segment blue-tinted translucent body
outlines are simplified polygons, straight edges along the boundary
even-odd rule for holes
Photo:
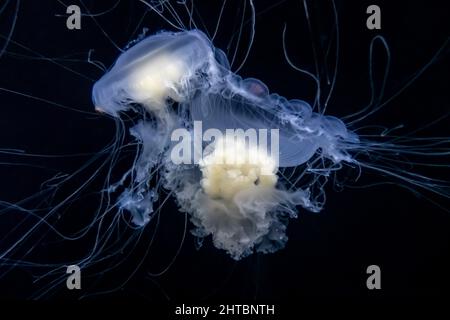
[[[132,186],[127,188],[119,199],[120,207],[132,213],[134,224],[143,225],[149,221],[154,210],[153,205],[162,186],[174,193],[182,210],[190,213],[193,222],[197,228],[195,232],[200,238],[211,234],[216,247],[226,249],[236,260],[250,253],[254,248],[263,252],[271,252],[283,246],[286,240],[285,229],[286,217],[296,216],[296,206],[300,205],[312,211],[319,211],[322,204],[311,197],[311,188],[315,180],[303,185],[297,181],[284,181],[275,176],[276,184],[267,190],[255,185],[235,192],[232,200],[219,197],[210,197],[202,186],[206,183],[205,170],[197,165],[175,165],[170,158],[170,151],[174,144],[170,138],[172,131],[180,127],[192,131],[192,124],[196,121],[202,124],[203,130],[213,129],[225,133],[229,129],[279,130],[279,156],[276,171],[306,164],[312,174],[316,166],[317,158],[328,161],[321,173],[330,172],[342,162],[353,163],[351,151],[360,147],[357,135],[348,130],[343,122],[336,118],[313,112],[309,104],[301,100],[288,100],[276,94],[270,94],[268,89],[261,81],[252,78],[244,79],[232,72],[223,52],[215,48],[205,35],[197,30],[176,33],[164,32],[148,37],[121,55],[113,67],[93,87],[93,101],[96,108],[119,118],[121,111],[141,108],[153,116],[152,121],[143,121],[131,129],[131,133],[142,143],[142,149],[131,172],[135,178]],[[149,184],[158,171],[163,173],[154,186]]]

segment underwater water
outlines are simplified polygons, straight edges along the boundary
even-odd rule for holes
[[[429,297],[444,295],[450,282],[448,268],[450,217],[448,211],[449,142],[448,125],[449,26],[445,8],[431,2],[413,4],[361,1],[357,5],[346,1],[254,1],[119,1],[109,4],[74,1],[6,1],[0,8],[0,94],[1,98],[0,173],[0,297],[7,299],[107,300],[116,299],[157,303],[294,302],[302,298],[333,297]],[[178,164],[171,160],[172,131],[180,127],[192,132],[195,121],[202,121],[204,129],[279,129],[280,158],[274,164],[263,157],[253,168],[258,173],[237,183],[236,176],[249,168],[239,165],[226,168],[213,162],[228,152],[217,148],[198,164]],[[78,265],[81,269],[81,290],[67,290],[67,265]],[[368,265],[380,266],[382,290],[369,290],[366,285]],[[381,30],[369,30],[366,25],[368,5],[381,7]],[[81,9],[81,29],[68,30],[66,7],[73,4]],[[266,165],[270,174],[261,174]]]

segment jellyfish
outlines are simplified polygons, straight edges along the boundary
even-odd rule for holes
[[[196,29],[177,32],[161,32],[146,38],[122,54],[111,69],[94,84],[92,96],[95,108],[114,117],[132,108],[151,115],[152,121],[139,123],[130,130],[142,147],[133,170],[137,186],[126,190],[120,197],[119,206],[131,212],[134,222],[141,226],[150,220],[156,188],[146,183],[153,180],[156,166],[161,172],[162,187],[172,192],[182,211],[188,213],[195,228],[192,232],[199,238],[211,236],[215,246],[226,251],[233,258],[238,260],[254,252],[270,253],[284,247],[287,240],[285,232],[289,218],[296,217],[299,206],[316,213],[323,208],[320,177],[327,177],[344,166],[353,166],[362,169],[372,169],[398,178],[411,184],[448,196],[445,186],[413,173],[400,173],[359,160],[358,154],[376,151],[407,154],[418,152],[400,144],[363,140],[340,119],[320,112],[314,112],[308,103],[298,99],[290,100],[270,92],[265,83],[253,78],[244,79],[232,72],[224,52],[216,48],[204,33]],[[302,173],[282,179],[284,169],[301,168]],[[277,130],[268,144],[267,130]],[[175,154],[184,153],[184,161],[175,161]],[[308,182],[301,181],[302,175],[313,176]],[[262,130],[267,136],[252,134]],[[315,194],[314,189],[320,189],[319,194]],[[140,184],[146,184],[144,191]]]
[[[419,137],[414,135],[429,124],[406,134],[392,134],[398,127],[366,126],[363,121],[377,114],[430,66],[444,56],[448,39],[425,66],[391,98],[383,100],[391,58],[387,41],[380,35],[374,36],[369,46],[369,73],[371,100],[367,106],[346,116],[336,116],[331,98],[336,82],[339,53],[339,24],[335,2],[330,0],[336,46],[334,75],[326,79],[329,90],[324,98],[321,70],[330,66],[317,63],[315,73],[296,65],[288,48],[286,35],[290,29],[285,26],[279,33],[285,63],[315,84],[314,98],[300,95],[288,98],[269,89],[269,80],[263,76],[244,75],[241,69],[250,57],[256,30],[257,11],[252,0],[244,1],[238,28],[233,31],[227,46],[217,40],[227,1],[223,2],[212,33],[196,17],[194,1],[139,1],[149,14],[162,18],[164,26],[136,33],[142,26],[140,21],[124,47],[116,44],[97,20],[115,9],[119,3],[99,14],[85,13],[115,49],[112,66],[108,68],[95,58],[98,54],[90,49],[84,62],[100,70],[102,75],[88,77],[70,65],[81,61],[70,56],[49,58],[13,40],[14,25],[3,38],[6,42],[0,53],[20,59],[48,63],[88,82],[84,94],[91,100],[87,110],[79,110],[36,96],[0,87],[1,94],[13,94],[90,117],[86,124],[98,128],[97,134],[104,134],[105,127],[97,124],[104,120],[113,124],[109,143],[94,153],[63,156],[36,154],[13,148],[0,149],[2,155],[49,161],[55,158],[90,157],[70,174],[57,173],[39,185],[39,191],[20,201],[1,201],[0,220],[11,226],[1,237],[0,256],[1,278],[16,267],[39,271],[36,283],[50,280],[32,296],[39,299],[66,282],[65,266],[72,264],[94,271],[89,275],[97,279],[121,267],[124,261],[136,259],[126,279],[111,290],[118,290],[143,266],[154,244],[161,220],[168,216],[165,206],[174,200],[178,217],[184,218],[182,235],[172,230],[168,236],[179,240],[179,246],[160,272],[149,272],[151,278],[165,274],[174,263],[190,231],[198,250],[210,243],[234,263],[256,255],[272,256],[288,244],[289,222],[306,212],[319,213],[325,208],[328,185],[340,188],[370,172],[379,174],[382,180],[392,182],[417,194],[428,193],[448,201],[449,186],[446,178],[433,178],[414,170],[414,165],[437,169],[442,177],[448,167],[449,137]],[[381,83],[375,82],[374,53],[378,45],[385,54],[387,60],[381,75]],[[87,240],[75,255],[55,260],[46,250],[53,246],[69,253],[81,238]],[[87,213],[82,203],[95,197],[96,209]],[[244,46],[243,59],[236,69],[238,45]],[[283,81],[302,87],[305,82],[287,77]],[[20,47],[26,54],[8,52],[8,46]],[[309,11],[304,0],[305,20],[310,28]],[[263,64],[257,67],[263,75],[269,66]],[[8,159],[6,165],[23,165]],[[263,50],[270,50],[272,45],[268,40]],[[70,228],[75,219],[78,223],[75,231]]]

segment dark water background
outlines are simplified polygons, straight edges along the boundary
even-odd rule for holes
[[[176,252],[183,231],[184,217],[171,202],[163,210],[155,244],[142,266],[125,285],[121,285],[139,261],[154,230],[151,225],[133,255],[116,270],[100,276],[102,269],[90,271],[83,280],[83,295],[121,286],[118,290],[86,299],[162,302],[260,302],[277,303],[340,297],[404,299],[446,295],[450,282],[449,269],[450,215],[440,208],[402,188],[392,184],[360,189],[346,188],[338,193],[328,186],[326,207],[319,215],[300,210],[299,218],[290,221],[288,231],[289,240],[285,249],[271,255],[253,255],[237,263],[212,246],[208,238],[200,251],[196,250],[194,238],[189,233],[179,256],[169,271],[160,277],[149,277],[148,272],[157,272],[166,266]],[[449,15],[444,1],[337,1],[340,33],[340,61],[336,87],[327,113],[340,117],[356,111],[370,101],[368,74],[368,50],[371,39],[378,34],[385,36],[391,50],[392,64],[386,91],[387,97],[397,92],[415,72],[425,65],[449,36]],[[60,57],[73,54],[81,62],[60,62],[65,66],[77,71],[81,76],[48,61],[19,57],[10,53],[33,55],[11,42],[0,60],[0,87],[45,99],[81,110],[93,111],[90,96],[91,86],[103,73],[85,62],[89,49],[94,49],[93,58],[110,67],[119,53],[90,17],[82,17],[82,30],[70,31],[65,27],[65,8],[58,1],[22,1],[12,40],[46,57]],[[293,62],[311,71],[314,67],[311,40],[316,46],[319,59],[323,59],[333,26],[333,17],[329,1],[318,1],[309,4],[313,34],[309,34],[301,1],[255,1],[257,12],[255,42],[247,62],[240,72],[243,77],[255,77],[266,83],[271,90],[289,98],[299,98],[312,102],[315,91],[314,82],[290,68],[282,55],[282,27],[287,23],[287,47]],[[88,116],[53,106],[46,102],[0,91],[0,147],[26,150],[31,153],[60,154],[98,151],[112,139],[115,129],[113,121],[100,116]],[[449,62],[448,53],[434,63],[407,90],[364,124],[379,124],[392,127],[400,123],[405,124],[405,133],[448,113],[449,89]],[[146,7],[139,2],[123,1],[113,10],[97,18],[97,22],[119,47],[123,47],[147,26],[150,34],[168,26],[154,14],[148,13],[138,27]],[[35,192],[42,181],[50,177],[54,172],[23,166],[0,166],[0,199],[16,201]],[[31,282],[37,270],[16,268],[0,279],[0,298],[5,299],[26,299],[44,284]],[[225,49],[240,17],[237,11],[242,5],[232,1],[227,7],[215,42],[215,46]],[[90,238],[75,245],[62,242],[54,253],[41,246],[37,255],[53,261],[70,259],[91,244]],[[56,159],[24,159],[28,162],[64,172],[73,172],[89,158],[67,157]],[[216,1],[197,1],[197,10],[211,31],[215,25],[220,7]],[[382,9],[382,31],[370,31],[365,27],[366,7],[377,3]],[[69,223],[76,223],[89,216],[96,207],[95,200],[89,199],[69,209]],[[366,267],[372,264],[380,265],[382,273],[382,290],[375,292],[366,289]],[[11,25],[15,5],[13,0],[0,17],[1,34],[6,35]],[[52,291],[48,299],[76,300],[81,293],[60,288]],[[448,136],[448,119],[422,132],[424,136]],[[112,5],[107,3],[85,1],[91,12],[101,12]],[[375,73],[378,77],[385,61],[384,51],[377,48]],[[372,173],[364,173],[358,185],[382,181]],[[335,54],[332,46],[328,65],[321,64],[322,72],[331,74]],[[242,61],[249,29],[247,24],[237,60]],[[7,222],[0,226],[0,232],[6,232],[14,222],[14,217],[7,217]],[[422,171],[447,180],[442,169]],[[23,158],[2,155],[2,161],[24,162]],[[88,189],[91,193],[101,187],[101,179]],[[126,158],[117,173],[126,169]],[[68,3],[83,5],[74,0]]]

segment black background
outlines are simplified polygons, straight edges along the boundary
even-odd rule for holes
[[[200,251],[195,249],[194,239],[189,233],[177,259],[168,272],[159,277],[149,277],[148,272],[157,272],[166,266],[176,252],[183,231],[184,217],[171,202],[164,209],[157,232],[155,245],[133,277],[124,283],[145,251],[145,244],[155,229],[153,224],[148,226],[148,235],[143,237],[134,255],[116,270],[103,275],[101,270],[85,271],[97,275],[84,280],[82,292],[69,292],[63,287],[51,291],[43,298],[52,299],[75,300],[86,294],[85,300],[104,301],[110,300],[185,303],[241,302],[296,303],[300,301],[345,298],[382,299],[392,300],[446,296],[450,283],[448,256],[450,217],[447,211],[395,184],[361,188],[366,184],[387,180],[364,171],[361,180],[338,192],[328,187],[326,208],[318,215],[299,210],[299,218],[290,221],[288,229],[289,240],[285,249],[271,255],[253,255],[237,263],[212,246],[208,238]],[[82,18],[82,29],[69,31],[65,25],[65,8],[59,1],[41,1],[22,1],[12,40],[32,50],[26,50],[11,41],[0,61],[0,87],[35,97],[29,98],[0,90],[0,147],[25,149],[28,153],[51,154],[95,153],[111,140],[115,132],[114,122],[102,116],[85,115],[55,106],[36,97],[79,110],[93,111],[90,94],[93,83],[104,72],[87,63],[87,52],[94,48],[93,59],[102,61],[108,68],[120,54],[103,31],[121,48],[147,27],[150,34],[171,27],[151,11],[138,25],[146,9],[141,2],[121,1],[116,8],[93,19],[87,16]],[[393,95],[419,70],[428,62],[450,35],[448,9],[439,1],[336,1],[340,36],[339,66],[336,87],[326,113],[340,117],[359,110],[369,102],[368,57],[370,40],[377,35],[383,35],[389,44],[392,61],[385,97]],[[334,19],[330,1],[308,1],[313,33],[309,34],[303,6],[300,1],[256,1],[256,38],[247,62],[238,74],[244,77],[254,77],[266,83],[271,91],[290,98],[298,98],[312,102],[315,92],[314,82],[288,66],[282,52],[282,29],[287,25],[287,49],[293,62],[310,71],[314,70],[312,43],[316,48],[323,74],[331,73],[336,49],[332,46],[327,65],[321,61],[330,38]],[[448,46],[434,63],[400,95],[365,123],[393,127],[401,123],[406,127],[397,133],[409,132],[448,113]],[[57,171],[73,172],[86,161],[87,157],[25,158],[2,155],[2,162],[26,162],[52,169],[38,169],[28,166],[4,165],[0,167],[0,199],[15,202],[37,191],[39,184]],[[0,278],[0,298],[5,299],[26,299],[46,284],[32,281],[39,270],[16,268]],[[225,50],[240,18],[241,1],[230,1],[226,7],[214,45]],[[60,245],[57,256],[42,246],[37,256],[54,261],[66,261],[86,249],[91,242],[87,239],[74,247],[66,242]],[[210,31],[214,29],[220,9],[220,1],[196,1],[199,16]],[[366,267],[372,264],[380,265],[382,273],[382,291],[369,291],[366,287]],[[377,3],[382,9],[382,30],[374,31],[366,29],[366,7]],[[69,212],[71,223],[89,215],[95,207],[95,201],[83,201]],[[1,35],[8,35],[17,1],[11,1],[0,16]],[[421,132],[425,136],[448,136],[448,118]],[[246,23],[234,70],[241,63],[246,48],[250,25]],[[85,1],[90,13],[97,13],[111,8],[111,3]],[[377,48],[375,64],[376,76],[385,63],[384,51]],[[5,233],[15,218],[5,213],[1,218],[0,231]],[[442,168],[425,172],[448,181],[448,169]],[[42,58],[70,57],[78,60],[53,62]],[[102,179],[87,190],[98,190]],[[65,4],[79,4],[85,13],[87,8],[75,0]],[[443,200],[428,194],[431,200]],[[29,59],[38,54],[41,59]],[[434,157],[433,162],[445,161]]]

